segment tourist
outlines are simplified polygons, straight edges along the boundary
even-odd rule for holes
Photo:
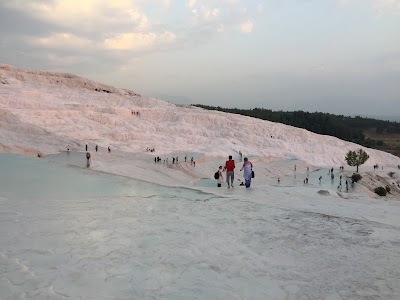
[[[226,179],[228,186],[228,188],[233,187],[234,178],[234,174],[235,164],[234,159],[233,161],[231,154],[228,158],[228,159],[226,162],[224,170],[226,170],[227,176],[226,174]]]
[[[249,158],[245,157],[244,160],[243,166],[241,170],[244,170],[244,174],[243,175],[245,180],[245,184],[246,188],[249,188],[251,184],[252,174],[252,163],[247,159]],[[231,159],[231,156],[230,157]]]
[[[90,158],[91,156],[89,152],[86,153],[87,163],[87,168],[91,167],[90,166]]]
[[[223,167],[221,166],[219,166],[218,174],[219,172],[219,174],[217,186],[220,187],[222,186],[223,178],[223,174],[222,176],[223,171]]]

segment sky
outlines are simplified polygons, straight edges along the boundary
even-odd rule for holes
[[[201,104],[226,107],[252,108],[259,107],[276,110],[291,110],[318,111],[349,115],[400,116],[400,0],[166,0],[0,0],[0,63],[19,67],[72,73],[94,80],[120,87],[131,89],[144,95],[183,104]]]

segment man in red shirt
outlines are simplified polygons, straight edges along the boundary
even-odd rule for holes
[[[232,160],[232,156],[230,154],[228,162],[227,160],[225,166],[226,173],[227,171],[226,179],[228,186],[228,188],[233,187],[234,178],[234,174],[235,164],[234,160]]]

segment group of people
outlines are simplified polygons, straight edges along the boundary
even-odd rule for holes
[[[342,190],[342,180],[343,176],[341,175],[340,175],[339,180],[339,184],[337,188],[337,190],[341,192]],[[334,178],[333,168],[330,169],[328,169],[328,175],[330,175],[333,184]],[[309,182],[308,175],[307,176],[303,181],[303,183],[304,185],[308,185]],[[345,181],[346,190],[348,193],[349,189],[349,183],[347,179]],[[319,185],[321,185],[322,181],[322,176],[319,176],[318,181],[319,179]],[[339,168],[341,172],[342,171],[344,170],[344,167],[342,166]],[[280,181],[278,177],[278,179],[278,184]],[[307,169],[307,174],[308,172],[308,167]]]
[[[88,146],[86,143],[85,147],[86,155],[86,160],[87,162],[86,167],[88,168],[90,167],[90,163],[91,155],[89,151],[88,153]],[[98,152],[98,148],[99,150],[97,143],[95,146],[95,151]],[[70,150],[69,145],[67,148],[67,152],[69,155]],[[108,153],[112,152],[111,151],[111,149],[109,145],[108,147]]]
[[[337,189],[340,193],[342,190],[342,175],[340,175],[340,182],[337,188]],[[345,180],[346,192],[350,191],[349,190],[348,179],[347,181],[347,179]],[[354,182],[355,181],[352,181],[352,185]]]
[[[132,109],[131,113],[132,115],[136,115],[139,116],[140,115],[139,111],[133,111]]]
[[[224,172],[226,172],[226,181],[228,185],[228,188],[234,187],[234,177],[235,161],[233,160],[231,155],[230,155],[225,163],[225,166],[219,166],[218,175],[219,175],[217,181],[218,179],[217,187],[221,187],[224,180],[223,173]],[[244,170],[244,174],[243,175],[245,180],[245,184],[241,183],[240,185],[245,185],[247,189],[248,188],[250,187],[251,183],[251,179],[253,178],[253,174],[254,174],[252,169],[253,165],[252,164],[248,159],[249,158],[245,157],[243,165],[240,171]]]
[[[178,164],[179,162],[179,156],[175,156],[177,157],[172,157],[172,164]],[[157,163],[161,162],[162,160],[160,157],[155,157],[154,160],[155,163]],[[191,165],[195,167],[195,162],[193,157],[191,157]],[[167,158],[163,160],[163,162],[167,164],[168,164],[169,160],[168,156]],[[184,162],[187,162],[187,156],[184,157]]]
[[[98,152],[99,147],[98,146],[96,143],[95,147],[95,151]],[[85,150],[87,153],[88,149],[88,144],[86,144],[85,146]],[[109,154],[111,151],[111,149],[109,145],[107,149],[108,151]],[[70,150],[69,145],[67,148],[67,152],[71,151]]]
[[[146,152],[155,152],[155,149],[153,148],[146,148]]]

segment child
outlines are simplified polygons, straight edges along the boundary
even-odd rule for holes
[[[223,179],[223,175],[221,174],[223,174],[223,170],[222,166],[219,166],[219,171],[218,169],[219,175],[218,182],[217,186],[220,187],[222,186]]]

